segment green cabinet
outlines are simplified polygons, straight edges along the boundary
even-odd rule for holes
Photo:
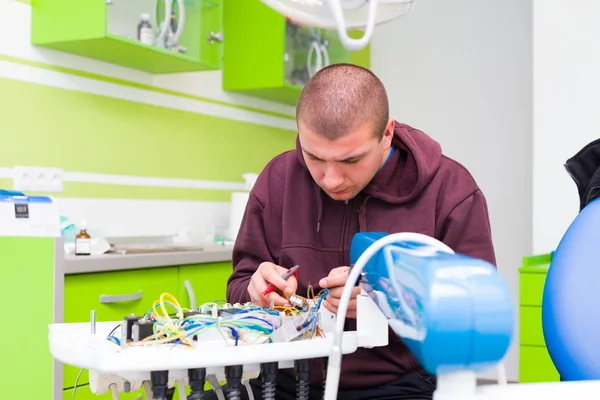
[[[19,311],[28,312],[28,319],[6,318],[7,325],[0,332],[0,338],[4,344],[0,369],[0,381],[4,382],[3,387],[3,399],[52,399],[53,360],[48,347],[48,325],[53,322],[54,306],[54,263],[55,247],[53,238],[33,237],[0,237],[0,284],[4,298],[16,301],[10,304],[18,307]],[[25,329],[12,330],[18,325]]]
[[[196,265],[188,265],[179,267],[179,289],[178,293],[173,295],[178,295],[178,299],[182,307],[190,309],[194,300],[196,307],[208,302],[212,302],[226,299],[226,292],[227,280],[232,272],[232,262],[220,262],[218,263],[208,263]]]
[[[75,0],[36,0],[32,5],[32,44],[54,49],[157,74],[219,69],[221,65],[222,46],[220,38],[222,34],[222,11],[221,0]],[[148,15],[153,34],[138,38],[138,26],[144,13]],[[167,3],[172,4],[170,8],[165,7]],[[170,24],[162,23],[166,19]]]
[[[166,292],[176,296],[178,289],[178,267],[168,267],[164,268],[150,268],[146,269],[69,275],[65,276],[64,311],[64,319],[65,323],[80,322],[86,322],[90,320],[90,310],[96,310],[97,321],[120,321],[129,314],[143,315],[148,311],[152,304],[162,293]],[[63,378],[64,389],[73,387],[80,369],[65,364]],[[78,380],[78,384],[85,384],[89,382],[87,371],[83,372]]]
[[[519,269],[520,277],[520,338],[519,361],[519,382],[553,382],[561,380],[555,368],[546,347],[543,333],[542,318],[542,300],[545,281],[550,263],[552,258],[552,254],[539,255],[541,256],[524,257],[523,266]]]
[[[290,22],[281,14],[275,11],[260,1],[236,0],[224,0],[223,20],[225,35],[223,61],[223,89],[292,105],[296,104],[304,84],[319,65],[342,63],[349,63],[369,67],[369,47],[357,52],[349,52],[341,44],[336,31],[301,27]],[[362,32],[352,32],[352,36],[362,37]]]

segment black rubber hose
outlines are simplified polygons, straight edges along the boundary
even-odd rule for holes
[[[191,391],[187,398],[189,400],[204,400],[204,387],[206,379],[206,368],[196,368],[188,370],[188,378]]]
[[[295,360],[294,364],[296,379],[296,400],[309,400],[310,374],[311,359],[305,359],[303,360]]]
[[[271,363],[265,363],[261,364],[261,370],[262,392],[262,400],[276,400],[276,388],[278,368],[278,362],[273,362]]]
[[[151,382],[152,386],[153,400],[168,400],[167,395],[168,375],[168,371],[151,371]]]
[[[243,367],[244,366],[238,365],[236,366],[229,366],[225,367],[225,372],[227,384],[226,387],[226,400],[241,400],[242,381]]]

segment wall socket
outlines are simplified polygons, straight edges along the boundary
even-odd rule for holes
[[[63,192],[63,180],[64,170],[56,168],[30,167],[26,166],[15,166],[13,169],[13,190],[27,192]]]

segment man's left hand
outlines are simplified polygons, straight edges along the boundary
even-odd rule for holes
[[[320,280],[319,285],[322,288],[328,288],[329,292],[328,297],[323,301],[323,305],[332,313],[337,313],[337,312],[344,286],[348,278],[349,274],[350,268],[346,266],[338,267],[331,270],[328,276]],[[361,291],[360,287],[355,287],[352,292],[351,298],[347,310],[347,318],[356,318],[356,306],[357,302],[356,298]]]

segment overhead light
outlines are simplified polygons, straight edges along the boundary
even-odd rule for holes
[[[310,26],[319,28],[337,30],[342,45],[349,50],[360,50],[367,46],[371,38],[375,26],[401,17],[409,13],[412,9],[416,0],[260,0],[265,4],[287,17],[296,24]],[[347,30],[359,30],[365,30],[362,38],[353,39],[348,36]]]

